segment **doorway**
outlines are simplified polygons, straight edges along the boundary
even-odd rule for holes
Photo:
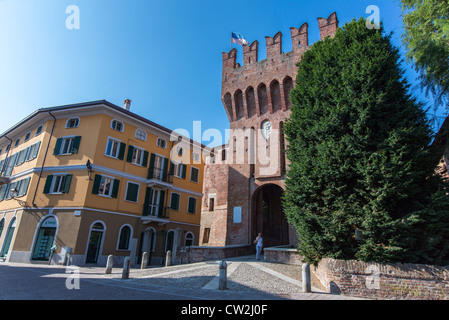
[[[254,194],[252,199],[253,203],[253,227],[252,234],[254,240],[259,232],[262,233],[263,241],[263,247],[268,247],[285,245],[289,244],[288,222],[282,207],[282,201],[283,189],[277,185],[271,184],[267,184],[260,187]]]
[[[104,225],[100,222],[96,222],[92,227],[90,233],[88,242],[88,246],[86,256],[86,263],[97,263],[100,250],[102,242],[102,240],[104,232]]]
[[[51,248],[54,242],[56,232],[57,224],[57,220],[53,217],[49,217],[41,224],[36,242],[32,256],[32,260],[44,261],[48,261],[51,253]]]
[[[9,251],[13,235],[15,230],[16,224],[16,217],[14,217],[11,221],[7,230],[4,241],[2,249],[0,253],[0,257],[6,257]]]

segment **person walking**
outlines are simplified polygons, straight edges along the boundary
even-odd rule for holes
[[[263,242],[262,235],[263,234],[259,233],[254,242],[255,245],[256,243],[256,260],[260,260],[260,255],[262,250]]]

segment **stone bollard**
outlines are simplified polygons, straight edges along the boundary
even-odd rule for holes
[[[166,258],[165,265],[166,267],[171,266],[172,254],[172,253],[170,250],[166,252]]]
[[[303,292],[306,293],[310,293],[311,291],[311,284],[310,269],[310,265],[306,263],[302,265],[302,282]]]
[[[113,259],[113,255],[109,255],[107,259],[106,270],[105,269],[105,274],[110,274],[112,273],[113,263],[114,262]]]
[[[126,257],[124,260],[122,275],[122,279],[127,279],[129,278],[130,266],[130,257]]]
[[[149,257],[147,252],[144,252],[142,256],[141,269],[146,269],[148,265],[148,261]]]
[[[226,290],[227,288],[227,263],[223,260],[224,261],[220,262],[219,269],[219,284],[218,289],[221,290]]]

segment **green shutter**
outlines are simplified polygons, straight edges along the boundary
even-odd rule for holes
[[[138,195],[139,187],[140,185],[133,183],[128,183],[126,198],[126,200],[134,202],[137,202],[138,200]]]
[[[133,156],[134,146],[130,145],[129,144],[127,157],[126,161],[131,163],[132,161]]]
[[[61,147],[62,140],[63,140],[62,138],[58,138],[56,142],[56,143],[53,154],[56,155],[58,155],[60,151]]]
[[[165,191],[161,190],[160,193],[159,204],[159,208],[158,217],[162,218],[164,213],[165,199]]]
[[[53,175],[48,175],[50,176],[47,176],[46,182],[45,184],[43,193],[46,194],[48,194],[50,192],[51,182],[52,184]]]
[[[35,145],[37,146],[33,149],[33,153],[29,160],[31,160],[37,157],[38,152],[40,147],[41,141],[38,141]]]
[[[144,151],[142,165],[143,167],[147,167],[148,161],[149,153],[148,151]]]
[[[122,142],[121,141],[120,146],[118,158],[119,160],[123,160],[124,158],[125,151],[126,147],[126,144]]]
[[[145,216],[149,215],[149,206],[151,197],[151,193],[152,191],[151,187],[147,187],[146,192],[144,206],[142,215]]]
[[[81,139],[81,136],[76,136],[74,139],[72,146],[71,151],[72,154],[76,154],[78,153]]]
[[[164,158],[163,161],[163,166],[162,170],[163,170],[162,180],[163,182],[167,182],[167,176],[169,168],[168,164],[169,162],[167,158]]]
[[[9,157],[7,161],[8,161],[7,168],[5,171],[4,175],[5,177],[9,177],[11,174],[15,164],[17,154],[14,154],[10,157]]]
[[[191,170],[191,175],[190,180],[194,182],[198,182],[199,180],[199,169],[192,167]]]
[[[62,189],[62,193],[68,193],[70,188],[71,180],[72,182],[72,176],[74,175],[70,174],[66,176],[63,188]]]
[[[0,197],[0,201],[4,200],[6,195],[9,190],[10,184],[5,184],[7,185],[3,185],[3,189],[1,190]]]
[[[114,179],[112,192],[111,197],[113,198],[117,198],[119,189],[120,180]]]
[[[169,175],[172,176],[174,175],[174,171],[175,167],[174,163],[170,161],[170,164]]]
[[[179,194],[173,193],[171,195],[171,201],[170,208],[174,210],[179,210],[179,198],[180,198]]]
[[[156,155],[152,153],[150,157],[150,163],[148,173],[148,179],[153,179],[154,173],[154,169],[155,159]]]
[[[186,177],[187,166],[185,164],[181,164],[182,168],[182,178],[185,179]]]
[[[197,213],[195,212],[196,210],[196,198],[193,198],[189,197],[188,204],[188,212],[191,213]]]
[[[102,176],[97,174],[96,173],[94,180],[94,182],[92,192],[94,194],[98,194],[99,192],[99,190],[101,182]]]
[[[27,191],[29,184],[31,178],[29,177],[25,179],[24,179],[22,183],[21,188],[19,191],[19,196],[22,196],[26,194],[27,192]]]

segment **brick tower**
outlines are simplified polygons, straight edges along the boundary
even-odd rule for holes
[[[282,33],[278,32],[272,37],[266,36],[267,56],[265,60],[258,61],[258,40],[243,48],[243,66],[236,62],[237,52],[236,48],[222,54],[223,63],[222,78],[222,101],[230,122],[230,138],[228,144],[215,148],[214,157],[210,158],[206,166],[203,193],[201,229],[199,242],[201,246],[219,248],[233,252],[228,254],[242,254],[248,252],[257,233],[262,232],[264,239],[264,247],[294,244],[296,240],[296,234],[288,224],[282,210],[281,201],[285,179],[285,169],[288,164],[284,157],[285,141],[281,127],[290,114],[289,92],[294,87],[297,71],[296,64],[308,48],[308,24],[304,23],[299,28],[291,27],[292,52],[282,53]],[[327,19],[318,18],[321,40],[328,36],[333,37],[338,27],[337,13],[332,13]]]

